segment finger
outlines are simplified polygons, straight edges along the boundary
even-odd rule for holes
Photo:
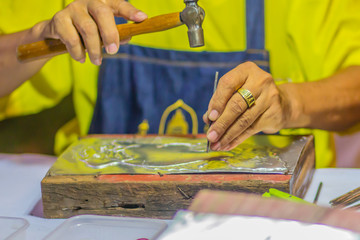
[[[60,12],[55,14],[51,22],[51,35],[57,36],[65,45],[72,58],[82,63],[85,62],[86,55],[85,50],[82,43],[79,35],[69,16]]]
[[[129,3],[123,0],[113,0],[108,2],[110,6],[113,10],[114,15],[119,17],[123,17],[126,19],[137,22],[140,22],[146,19],[147,19],[147,15],[143,12],[139,10]]]
[[[275,123],[279,122],[277,118],[278,112],[274,111],[271,110],[271,105],[267,110],[262,113],[251,126],[250,126],[237,137],[226,146],[224,146],[224,150],[227,151],[231,150],[236,147],[243,142],[249,137],[258,133],[261,132],[272,134],[277,132],[282,128]]]
[[[248,109],[246,102],[238,92],[235,92],[230,99],[226,105],[225,109],[221,115],[212,125],[207,136],[210,142],[217,142],[234,122]],[[252,88],[251,80],[242,87],[247,89],[251,92],[255,92]],[[253,94],[254,98],[257,99],[260,93]],[[250,119],[244,117],[244,121],[250,122]]]
[[[210,101],[208,109],[209,115],[209,119],[214,122],[222,113],[224,110],[226,105],[229,100],[233,95],[235,91],[243,85],[248,78],[247,63],[243,63],[238,66],[227,73],[222,77],[220,79],[216,90]]]
[[[88,6],[88,11],[95,21],[99,30],[103,44],[107,53],[109,54],[113,54],[117,53],[119,46],[119,34],[116,25],[113,12],[111,8],[105,4],[99,1],[91,1]]]
[[[208,116],[208,115],[207,111],[203,116],[202,118],[203,118],[204,123],[209,124],[210,124]]]
[[[231,142],[244,132],[249,130],[253,124],[266,110],[266,108],[261,107],[264,106],[263,99],[259,98],[257,103],[259,103],[257,105],[247,110],[237,119],[234,122],[226,131],[220,139],[215,145],[214,143],[214,150],[225,150]]]
[[[257,129],[259,129],[257,126],[258,121],[256,121],[257,122],[253,122],[255,123],[243,132],[231,142],[224,148],[225,151],[229,151],[233,149],[239,145],[247,139],[261,131]]]
[[[92,18],[87,12],[83,11],[79,11],[78,13],[73,15],[73,22],[76,27],[82,38],[88,53],[90,59],[93,64],[97,65],[101,65],[102,57],[102,51],[101,42],[99,34],[98,28],[95,22]]]

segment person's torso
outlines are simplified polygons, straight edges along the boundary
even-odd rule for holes
[[[265,47],[270,53],[270,67],[274,78],[278,81],[290,81],[295,82],[310,81],[329,76],[339,69],[350,65],[359,64],[360,60],[358,53],[360,35],[359,33],[360,17],[358,13],[360,2],[351,0],[345,1],[340,0],[334,1],[279,0],[275,1],[265,0]],[[92,111],[96,98],[96,68],[87,61],[86,65],[75,64],[72,70],[68,62],[69,57],[65,55],[53,59],[35,76],[0,103],[2,118],[41,110],[46,106],[54,105],[56,101],[50,100],[55,96],[63,95],[71,90],[72,83],[75,87],[74,98],[82,135],[87,133],[92,116]],[[244,0],[239,1],[235,0],[203,1],[199,0],[199,4],[205,9],[206,15],[204,24],[206,47],[208,51],[242,51],[246,48]],[[0,34],[9,33],[27,28],[39,21],[51,18],[53,14],[71,1],[53,1],[37,0],[33,1],[13,0],[1,0],[0,5]],[[184,26],[167,31],[133,37],[132,44],[159,48],[192,51],[188,46]],[[176,11],[180,11],[185,7],[182,0],[160,0],[154,1],[132,0],[130,2],[140,9],[144,10],[150,16]],[[52,96],[42,97],[47,90],[54,91]],[[34,82],[44,90],[33,87]]]
[[[148,132],[163,134],[165,130],[169,134],[189,134],[191,129],[194,134],[207,132],[201,117],[207,110],[207,106],[212,94],[214,78],[216,70],[222,76],[239,64],[248,61],[253,61],[265,70],[269,72],[268,53],[264,48],[264,0],[249,0],[243,5],[235,6],[233,23],[230,30],[238,26],[239,31],[225,32],[224,37],[219,24],[218,29],[210,28],[210,33],[206,34],[208,30],[204,23],[205,47],[190,49],[185,26],[167,31],[168,35],[163,33],[151,34],[155,40],[151,46],[143,46],[139,44],[132,44],[122,47],[117,55],[105,55],[101,68],[100,75],[98,102],[91,128],[91,133],[137,133],[139,124],[145,121],[149,124]],[[212,38],[217,29],[217,36],[226,39],[241,38],[246,47],[242,50],[240,40],[238,47],[235,43],[220,47],[216,47],[216,37]],[[211,17],[217,15],[209,15],[209,22],[214,21]],[[218,8],[222,5],[217,4],[212,8]],[[241,9],[244,13],[236,16],[236,12],[241,13]],[[168,45],[165,47],[159,48],[159,45]],[[183,37],[176,37],[179,32]],[[186,48],[180,49],[186,44]],[[234,49],[230,49],[232,44]]]

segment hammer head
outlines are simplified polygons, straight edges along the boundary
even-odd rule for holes
[[[188,27],[188,34],[190,46],[191,48],[204,46],[204,36],[202,27],[202,23],[204,19],[205,15],[205,13],[203,9],[197,4],[198,0],[183,0],[186,5],[185,9],[180,13],[180,17],[182,22]]]

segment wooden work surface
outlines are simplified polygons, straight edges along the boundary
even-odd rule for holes
[[[263,194],[270,188],[275,188],[301,197],[305,195],[311,181],[315,164],[314,144],[313,137],[309,136],[297,162],[296,168],[292,174],[267,174],[227,173],[205,174],[147,175],[110,174],[106,175],[69,175],[53,176],[47,175],[42,182],[42,196],[44,212],[44,216],[48,218],[66,218],[81,214],[93,214],[156,218],[171,219],[178,209],[185,209],[191,204],[193,196],[202,189],[210,189]]]

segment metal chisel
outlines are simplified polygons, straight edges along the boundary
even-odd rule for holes
[[[219,72],[217,71],[216,70],[214,82],[213,93],[214,94],[216,90],[217,86]],[[210,148],[210,143],[208,139],[207,142],[207,147],[206,151],[209,152]],[[212,125],[212,121],[209,121],[209,130],[211,126]]]

